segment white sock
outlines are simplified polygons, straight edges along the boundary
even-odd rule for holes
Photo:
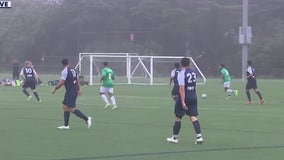
[[[227,91],[225,92],[230,93],[234,93],[235,91],[236,90],[227,89]]]
[[[113,106],[116,106],[116,101],[114,96],[112,96],[111,95],[110,100]]]
[[[109,104],[109,102],[107,96],[105,94],[101,94],[101,97],[103,101],[107,104]]]

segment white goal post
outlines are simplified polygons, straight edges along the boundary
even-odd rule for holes
[[[116,77],[116,83],[133,84],[148,84],[152,85],[157,84],[168,84],[170,75],[170,70],[174,69],[174,63],[179,62],[182,57],[172,56],[140,56],[136,53],[79,53],[79,60],[75,68],[79,71],[80,76],[89,78],[89,85],[93,85],[99,82],[100,72],[103,67],[102,64],[105,61],[109,62],[109,66],[115,71]],[[188,57],[191,62],[191,66],[198,74],[199,78],[197,84],[205,84],[206,78],[200,69],[192,58]]]

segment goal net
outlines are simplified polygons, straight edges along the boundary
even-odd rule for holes
[[[88,81],[90,85],[100,84],[100,73],[103,68],[103,62],[109,62],[109,67],[112,68],[115,73],[116,78],[115,80],[116,84],[139,84],[158,85],[169,84],[170,73],[174,68],[174,64],[179,62],[182,57],[172,56],[140,56],[135,53],[79,53],[79,60],[75,68],[79,71],[81,77]],[[187,57],[191,60],[191,68],[195,70],[198,75],[197,84],[204,84],[207,80],[197,65],[191,57]]]

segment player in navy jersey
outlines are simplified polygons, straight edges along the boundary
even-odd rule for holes
[[[180,72],[180,67],[179,63],[175,63],[175,69],[174,69],[171,71],[170,80],[169,84],[171,85],[173,81],[173,83],[174,85],[171,92],[172,97],[174,100],[175,102],[178,98],[179,94],[179,89],[177,77],[179,72]]]
[[[38,84],[38,75],[34,68],[32,68],[32,63],[29,61],[25,61],[25,67],[22,68],[20,74],[24,81],[24,83],[22,87],[23,89],[23,93],[28,97],[27,100],[31,99],[32,98],[32,94],[31,96],[27,91],[27,88],[31,88],[32,91],[38,102],[41,102],[41,99],[40,99],[38,94],[36,90],[36,84]]]
[[[174,111],[175,113],[175,122],[173,128],[173,136],[169,138],[167,138],[167,141],[173,143],[178,143],[178,137],[181,126],[181,121],[182,117],[186,114],[190,119],[193,125],[194,129],[196,133],[196,139],[195,144],[201,144],[203,141],[200,124],[197,117],[198,115],[197,103],[196,86],[197,75],[193,70],[189,68],[190,62],[188,58],[182,58],[181,61],[181,70],[178,75],[179,92],[180,96],[179,96],[177,101],[176,102]]]
[[[256,79],[255,72],[254,68],[252,67],[252,63],[249,59],[247,62],[247,64],[248,66],[246,74],[247,81],[246,88],[246,93],[248,100],[247,104],[252,104],[251,96],[249,91],[251,90],[249,89],[253,89],[258,96],[260,100],[260,104],[262,105],[264,104],[264,100],[258,88],[257,87],[257,83]]]
[[[87,123],[87,127],[90,128],[92,123],[91,118],[84,115],[80,110],[76,108],[76,101],[78,94],[79,96],[81,95],[79,79],[76,70],[73,68],[69,67],[68,63],[68,59],[63,59],[61,62],[64,68],[61,74],[61,78],[56,87],[52,90],[52,94],[53,94],[60,88],[64,85],[66,90],[65,95],[63,102],[64,120],[64,125],[56,128],[61,129],[70,129],[69,124],[70,112],[74,113],[78,117],[83,119]]]

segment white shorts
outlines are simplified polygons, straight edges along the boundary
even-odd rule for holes
[[[224,82],[223,86],[224,84],[224,88],[230,88],[230,81],[226,81],[228,82]]]
[[[100,93],[112,93],[113,95],[114,89],[114,88],[101,87],[100,89]]]

